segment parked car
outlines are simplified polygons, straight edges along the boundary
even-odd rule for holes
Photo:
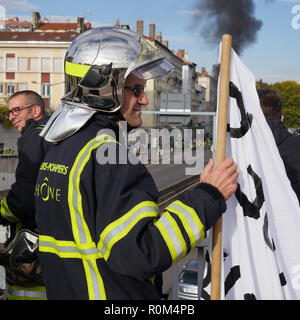
[[[178,298],[181,300],[198,300],[198,287],[197,282],[198,270],[197,272],[198,264],[198,260],[194,259],[188,262],[186,266],[184,266],[182,271],[179,276],[178,294]]]
[[[198,300],[198,259],[193,259],[188,262],[186,266],[184,266],[179,276],[178,291],[178,296],[179,300]],[[211,266],[209,256],[206,252],[205,258],[205,262],[203,278],[202,285],[201,300],[210,300],[210,288],[211,270]]]

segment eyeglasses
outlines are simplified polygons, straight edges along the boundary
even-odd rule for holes
[[[13,108],[2,113],[5,118],[9,119],[11,113],[12,114],[15,116],[18,116],[21,112],[23,110],[27,108],[30,108],[36,106],[33,104],[28,104],[30,105],[21,106]]]
[[[144,93],[144,87],[139,85],[135,85],[137,86],[127,86],[123,87],[126,89],[130,89],[134,91],[135,98],[136,97],[138,98],[143,91]]]

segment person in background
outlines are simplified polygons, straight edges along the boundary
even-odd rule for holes
[[[280,95],[274,90],[267,88],[257,89],[261,107],[264,114],[267,122],[272,132],[281,157],[283,161],[287,175],[291,183],[291,185],[297,196],[300,205],[300,136],[291,134],[284,125],[284,118],[282,112],[282,101]]]
[[[14,93],[9,99],[8,104],[8,110],[3,115],[11,121],[13,125],[21,135],[18,141],[18,163],[15,175],[15,181],[8,193],[0,202],[0,223],[4,226],[9,226],[10,234],[2,251],[2,258],[4,259],[8,253],[6,248],[10,248],[15,241],[18,231],[22,235],[17,237],[18,245],[14,245],[17,251],[21,246],[20,242],[28,243],[28,240],[22,238],[24,229],[37,233],[37,229],[35,215],[34,194],[35,184],[39,168],[50,146],[39,134],[50,117],[45,116],[45,107],[44,102],[40,95],[33,91],[26,90]],[[13,270],[11,266],[6,266],[7,296],[9,300],[17,300],[46,299],[45,288],[41,277],[40,268],[36,259],[33,265],[27,264],[21,265]],[[13,255],[26,254],[25,252],[12,252]]]

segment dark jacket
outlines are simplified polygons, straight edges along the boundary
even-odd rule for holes
[[[48,299],[160,299],[152,278],[165,270],[195,247],[195,243],[204,239],[207,231],[217,220],[226,209],[226,204],[222,195],[215,187],[203,183],[196,190],[184,192],[160,215],[157,205],[159,194],[151,176],[143,164],[120,164],[119,155],[127,155],[127,149],[118,143],[118,126],[97,113],[81,130],[51,148],[41,166],[35,190],[35,200],[37,211],[37,219],[40,236],[39,242],[40,258]],[[111,138],[98,132],[106,127],[114,131],[117,136]],[[109,154],[116,155],[114,164],[103,161]]]
[[[300,136],[289,133],[282,122],[278,119],[272,118],[268,118],[267,121],[272,132],[279,151],[281,157],[284,163],[287,175],[291,183],[291,185],[297,196],[300,205]]]
[[[34,193],[35,184],[40,165],[43,159],[48,151],[50,144],[38,135],[50,117],[44,117],[36,122],[32,119],[27,120],[26,124],[22,131],[20,138],[18,140],[18,163],[15,175],[15,182],[11,187],[6,197],[1,200],[1,207],[0,224],[5,225],[11,225],[11,227],[14,231],[11,230],[12,236],[14,232],[21,228],[27,228],[31,230],[34,230],[36,226],[35,218]]]

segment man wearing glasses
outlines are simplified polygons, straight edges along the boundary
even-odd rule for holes
[[[227,159],[214,169],[212,159],[204,169],[199,187],[182,193],[161,214],[156,203],[159,193],[151,176],[142,162],[129,162],[131,155],[118,137],[123,134],[122,130],[139,127],[142,123],[141,111],[149,103],[144,87],[147,80],[160,78],[169,74],[174,68],[151,42],[132,31],[122,28],[106,27],[90,29],[79,35],[71,44],[66,54],[65,65],[66,94],[41,133],[46,140],[53,143],[43,162],[37,178],[35,195],[36,213],[39,230],[39,256],[49,300],[86,300],[129,300],[161,299],[161,284],[157,284],[155,277],[191,251],[205,236],[206,231],[214,225],[226,208],[226,201],[236,190],[237,167],[231,159]],[[49,169],[50,164],[65,169],[60,171]],[[46,185],[52,192],[47,193]]]
[[[6,197],[0,200],[1,207],[0,224],[10,227],[10,235],[7,241],[6,246],[10,244],[19,230],[26,229],[37,233],[34,202],[34,192],[35,184],[39,168],[49,148],[49,143],[45,142],[39,135],[49,117],[45,116],[45,108],[43,100],[35,91],[26,90],[17,92],[10,97],[8,103],[8,110],[3,115],[10,120],[21,135],[18,141],[18,156],[19,160],[16,172],[16,181],[11,187]],[[46,297],[45,291],[41,277],[39,267],[33,272],[34,282],[26,272],[17,269],[12,272],[10,267],[6,269],[6,278],[8,286],[7,295],[9,299],[20,299],[25,300],[30,299],[42,299]]]

